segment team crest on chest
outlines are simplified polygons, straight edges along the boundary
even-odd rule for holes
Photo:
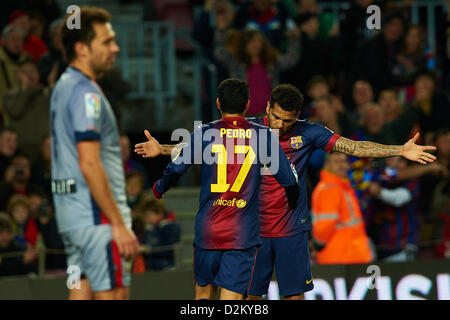
[[[291,137],[290,140],[290,144],[293,149],[297,149],[301,148],[303,144],[302,137],[303,136],[297,136],[295,137]]]

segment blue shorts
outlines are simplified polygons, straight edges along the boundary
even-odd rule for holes
[[[293,236],[272,238],[266,237],[261,237],[262,245],[258,248],[258,252],[253,279],[249,292],[250,295],[261,296],[267,294],[273,271],[274,265],[280,293],[280,295],[285,296],[297,295],[314,289],[310,264],[308,241],[308,231]]]
[[[212,250],[204,249],[194,245],[194,282],[200,286],[205,286],[210,284],[224,288],[237,293],[244,294],[248,292],[252,280],[256,256],[258,251],[257,247],[253,247],[246,249],[232,249]]]
[[[65,247],[66,252],[68,253],[67,262],[68,266],[75,266],[79,268],[80,274],[86,276],[92,289],[94,292],[105,291],[118,287],[125,287],[129,286],[131,278],[130,269],[131,271],[131,262],[126,262],[119,254],[118,248],[112,237],[111,227],[108,223],[103,225],[96,225],[64,232],[61,234]]]

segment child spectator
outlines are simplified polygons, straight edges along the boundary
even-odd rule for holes
[[[37,272],[37,266],[34,262],[37,256],[35,248],[27,247],[16,242],[13,238],[13,229],[12,222],[6,213],[0,213],[0,276],[6,276],[26,274],[33,272]],[[9,253],[19,253],[23,251],[22,255],[7,257],[2,257],[2,254]]]
[[[14,238],[18,243],[24,245],[28,244],[34,246],[37,241],[39,231],[36,222],[30,217],[31,209],[29,200],[26,196],[20,195],[14,195],[8,203],[7,212],[10,216],[12,221]]]
[[[138,211],[143,202],[148,196],[144,190],[144,180],[143,176],[139,171],[135,170],[131,170],[126,173],[126,188],[127,202],[134,215]]]
[[[141,215],[145,229],[143,237],[143,244],[155,251],[148,254],[144,254],[147,270],[163,270],[173,267],[175,263],[174,258],[174,248],[158,250],[160,247],[174,245],[180,241],[180,228],[178,224],[175,220],[174,213],[168,213],[162,201],[154,199],[145,202],[145,203],[142,207]]]

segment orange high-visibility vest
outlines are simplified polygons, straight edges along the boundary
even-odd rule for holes
[[[319,244],[325,247],[316,254],[318,264],[340,264],[367,263],[372,261],[373,257],[370,245],[370,241],[366,233],[362,216],[358,200],[354,191],[351,186],[349,181],[327,171],[323,169],[320,174],[321,180],[315,188],[312,195],[312,204],[313,238]]]

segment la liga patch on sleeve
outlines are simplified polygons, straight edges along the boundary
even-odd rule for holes
[[[101,99],[99,94],[93,93],[86,93],[85,96],[85,109],[86,117],[90,118],[94,118],[98,119],[100,117],[101,103]]]

